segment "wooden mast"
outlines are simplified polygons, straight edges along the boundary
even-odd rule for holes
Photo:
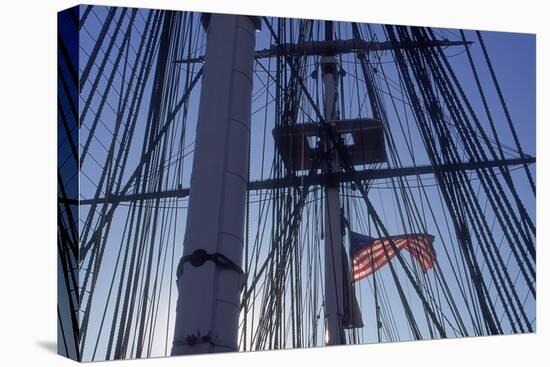
[[[207,31],[207,48],[204,63],[204,74],[202,82],[190,194],[183,253],[177,272],[178,297],[172,355],[238,351],[238,326],[241,289],[245,280],[241,268],[242,261],[245,206],[248,181],[248,169],[255,33],[259,26],[259,20],[255,17],[215,14],[203,14],[203,24]]]

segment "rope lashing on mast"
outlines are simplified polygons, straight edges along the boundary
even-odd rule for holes
[[[208,253],[203,249],[198,249],[191,254],[182,257],[179,264],[177,268],[177,273],[178,280],[183,272],[183,267],[188,261],[193,267],[198,267],[202,266],[205,262],[210,261],[214,262],[216,265],[230,269],[242,275],[244,275],[243,269],[226,256],[220,253]]]

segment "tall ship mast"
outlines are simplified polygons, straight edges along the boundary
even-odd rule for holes
[[[525,96],[510,98],[492,51],[511,35],[477,31],[301,19],[94,6],[75,7],[59,15],[59,66],[58,264],[60,353],[82,361],[239,351],[250,351],[534,332],[536,323],[535,178],[534,106]]]

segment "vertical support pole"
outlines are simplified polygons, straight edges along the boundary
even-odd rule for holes
[[[203,14],[203,24],[207,30],[207,45],[201,91],[191,185],[184,244],[184,253],[177,270],[178,297],[172,355],[237,351],[240,296],[244,279],[241,268],[242,264],[244,221],[248,171],[252,87],[255,40],[255,32],[259,27],[259,20],[255,17],[215,14]]]
[[[344,304],[343,283],[342,232],[338,181],[329,179],[326,188],[325,227],[324,243],[325,247],[325,307],[326,329],[325,340],[327,345],[336,345],[345,344],[345,337],[343,324]],[[336,110],[337,88],[337,65],[334,55],[326,55],[321,58],[322,75],[324,87],[324,112],[326,121],[333,121],[337,118]],[[324,170],[329,178],[339,170],[339,161],[331,140],[324,136],[324,148],[327,155]],[[325,22],[326,40],[332,40],[332,22]]]
[[[326,345],[338,345],[345,344],[345,338],[343,321],[344,311],[343,277],[342,262],[342,237],[341,216],[339,194],[337,183],[336,186],[327,186],[326,191],[325,234],[325,312],[327,326]]]

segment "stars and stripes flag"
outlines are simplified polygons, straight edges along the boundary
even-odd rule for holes
[[[352,259],[352,281],[356,282],[371,275],[376,271],[381,268],[397,255],[402,249],[407,249],[418,263],[421,269],[425,272],[432,268],[436,259],[435,252],[433,246],[434,236],[427,234],[407,234],[375,239],[371,237],[350,231],[350,239]],[[391,243],[392,240],[398,252],[395,252]]]

